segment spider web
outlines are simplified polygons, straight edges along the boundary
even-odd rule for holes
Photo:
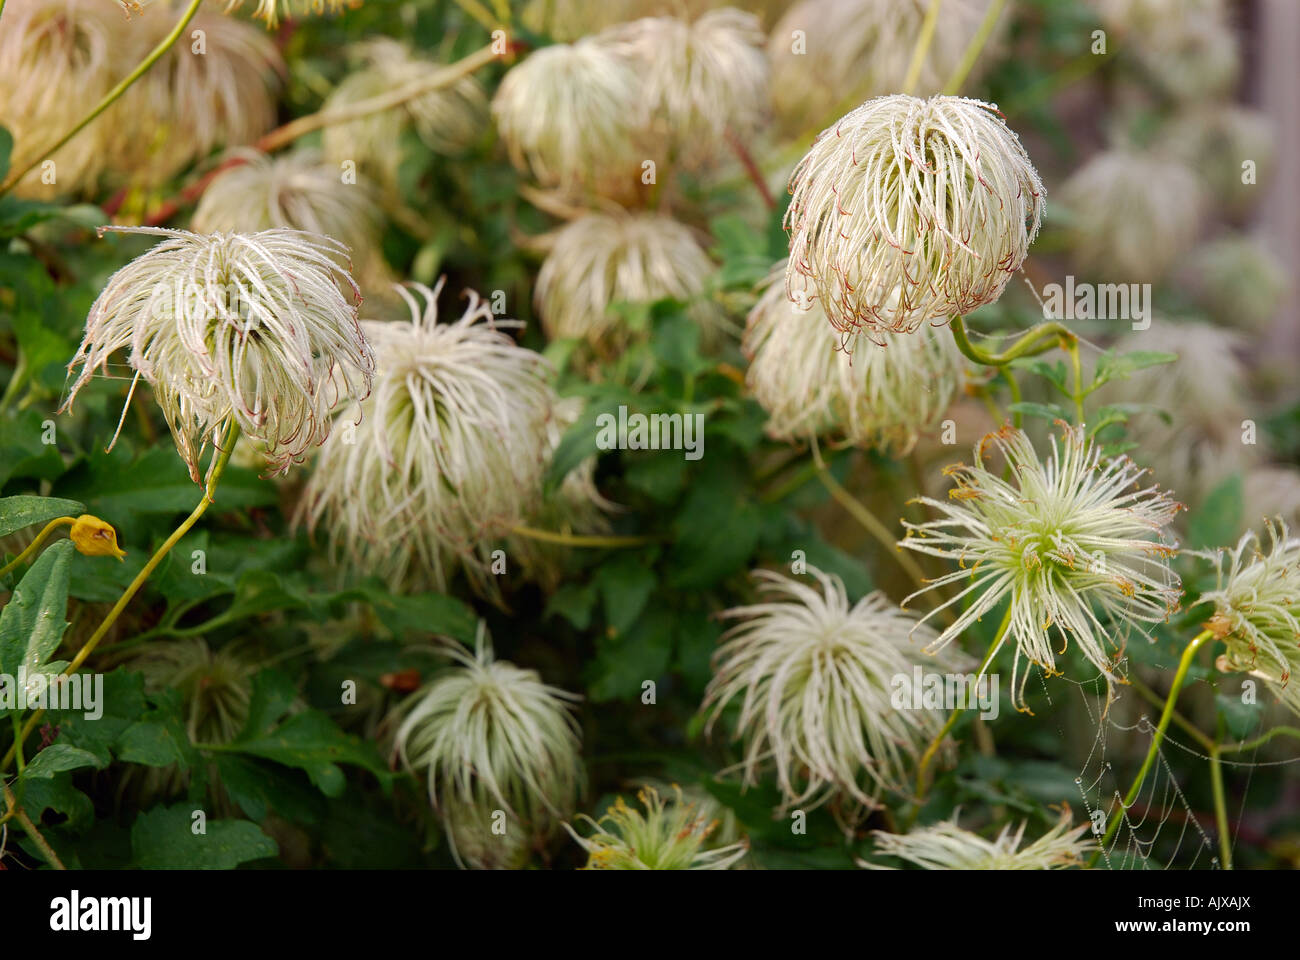
[[[1159,710],[1143,701],[1131,686],[1117,687],[1117,698],[1105,712],[1105,684],[1100,677],[1092,681],[1067,681],[1076,693],[1096,731],[1075,783],[1101,853],[1095,868],[1121,870],[1222,869],[1213,812],[1194,810],[1169,759],[1181,752],[1198,761],[1196,767],[1208,778],[1210,756],[1172,723],[1163,737],[1154,761],[1131,805],[1122,803],[1150,746],[1159,718]],[[1225,772],[1238,771],[1231,788],[1241,797],[1235,809],[1229,808],[1230,847],[1234,854],[1255,768],[1300,764],[1300,757],[1273,761],[1257,761],[1258,745],[1247,758],[1220,755],[1220,763]],[[1124,736],[1137,733],[1135,753],[1109,749],[1112,735]],[[1069,742],[1061,722],[1063,710],[1050,710],[1062,742]],[[1041,670],[1036,670],[1047,704],[1056,706]],[[1133,723],[1121,719],[1128,704],[1137,707],[1139,715]],[[1120,821],[1112,837],[1102,844],[1104,834],[1117,815]],[[1199,679],[1188,682],[1184,695],[1196,684],[1210,685]],[[1118,755],[1113,764],[1110,753]]]

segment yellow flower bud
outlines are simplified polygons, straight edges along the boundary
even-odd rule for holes
[[[118,547],[114,528],[104,521],[92,515],[85,514],[78,517],[72,526],[69,535],[79,552],[88,556],[114,556],[121,560],[125,558],[126,552]]]

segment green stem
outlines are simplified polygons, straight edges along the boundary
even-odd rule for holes
[[[1196,653],[1205,642],[1213,637],[1213,632],[1207,629],[1196,636],[1184,650],[1169,693],[1166,698],[1163,712],[1143,763],[1134,781],[1122,803],[1122,808],[1117,811],[1100,843],[1099,848],[1089,862],[1089,867],[1095,866],[1106,846],[1118,829],[1124,811],[1133,804],[1148,773],[1153,765],[1166,731],[1172,719],[1177,698]]]
[[[990,353],[975,345],[970,341],[962,315],[955,315],[950,324],[956,344],[964,356],[981,365],[1001,367],[1020,357],[1039,354],[1075,339],[1074,334],[1059,322],[1051,321],[1035,326],[1024,334],[1002,353]]]
[[[1217,746],[1210,752],[1209,758],[1212,788],[1217,831],[1219,835],[1220,857],[1221,867],[1226,870],[1232,870],[1232,858],[1231,841],[1227,816],[1226,799],[1219,750]]]
[[[918,763],[916,779],[917,802],[916,809],[918,813],[923,804],[930,785],[927,775],[929,766],[946,736],[950,733],[963,709],[953,709],[946,723],[929,745]],[[977,677],[982,676],[1000,647],[1010,626],[1012,609],[1009,605],[981,664]]]
[[[52,520],[44,527],[27,547],[12,561],[0,569],[0,578],[22,564],[37,551],[50,534],[58,527],[64,525],[71,525],[76,523],[76,518],[64,516]]]
[[[1175,710],[1172,714],[1172,721],[1196,741],[1208,753],[1216,750],[1216,745],[1213,740],[1197,728],[1179,712]],[[1143,698],[1157,707],[1163,709],[1166,702],[1156,693],[1136,676],[1130,676],[1127,681]]]
[[[1258,738],[1235,745],[1223,744],[1218,745],[1220,753],[1228,753],[1252,751],[1265,744],[1275,736],[1286,736],[1300,740],[1300,729],[1286,726],[1278,726]]]
[[[3,788],[3,794],[8,810],[5,817],[13,816],[21,825],[44,856],[46,860],[55,870],[66,870],[65,866],[25,811],[19,806],[9,786],[5,784]]]
[[[975,34],[967,46],[958,65],[945,83],[941,92],[945,95],[957,95],[992,33],[1006,0],[992,0]]]
[[[1084,393],[1078,337],[1071,337],[1065,347],[1071,358],[1073,378],[1073,388],[1071,396],[1073,401],[1076,421],[1076,425],[1082,428],[1084,424]]]
[[[240,429],[233,419],[227,430],[223,447],[213,454],[213,461],[207,476],[203,495],[196,507],[149,559],[74,658],[62,672],[66,677],[76,671],[92,653],[151,574],[175,545],[200,519],[214,501],[215,490],[234,450]],[[0,762],[0,771],[6,770],[25,739],[35,727],[45,711],[37,710],[32,713],[15,743]]]
[[[902,568],[911,578],[918,588],[924,589],[928,584],[927,578],[911,555],[899,546],[897,537],[864,505],[850,494],[831,474],[826,464],[822,461],[815,435],[812,439],[812,450],[818,478],[835,500],[841,504],[889,553],[893,554]]]
[[[909,95],[914,92],[925,57],[929,49],[934,35],[941,6],[943,0],[931,0],[930,5],[923,20],[919,36],[913,50],[905,80],[903,85],[902,92]]]
[[[28,173],[61,148],[83,129],[97,118],[162,57],[174,44],[198,10],[202,0],[192,0],[173,29],[130,74],[109,91],[91,112],[51,147],[47,149],[24,168],[11,175],[0,188],[0,196],[6,194]]]
[[[20,777],[24,771],[26,765],[24,755],[23,744],[21,736],[21,713],[16,710],[11,713],[11,722],[14,732],[16,752],[16,767]]]
[[[525,526],[515,526],[512,531],[514,534],[544,542],[581,547],[633,547],[657,542],[659,538],[654,536],[624,536],[582,535],[566,534],[542,530]]]

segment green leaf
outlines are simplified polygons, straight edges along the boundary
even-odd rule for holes
[[[1094,380],[1091,390],[1109,381],[1119,379],[1129,379],[1134,372],[1151,367],[1177,361],[1179,355],[1167,352],[1139,350],[1116,355],[1113,351],[1107,351],[1098,358]]]
[[[1055,403],[1042,403],[1025,401],[1011,404],[1007,407],[1010,412],[1025,414],[1029,416],[1045,418],[1050,421],[1061,420],[1069,422],[1071,418],[1063,407]]]
[[[1239,741],[1247,739],[1259,725],[1262,716],[1259,704],[1245,703],[1239,693],[1218,693],[1215,697],[1216,708],[1230,737]]]
[[[698,324],[685,313],[678,304],[668,301],[657,304],[653,313],[655,319],[652,343],[653,354],[663,367],[688,375],[695,375],[710,365],[699,353],[700,331]]]
[[[214,757],[221,783],[233,801],[253,820],[260,822],[273,810],[296,824],[315,824],[323,814],[323,801],[320,794],[312,789],[303,774],[267,762],[223,753]]]
[[[640,615],[657,584],[657,578],[644,557],[637,554],[623,553],[597,570],[595,581],[603,599],[606,624],[617,633],[623,633]]]
[[[54,519],[65,516],[80,516],[86,512],[84,504],[74,500],[26,495],[0,498],[0,537],[4,537],[30,526],[43,525]]]
[[[629,486],[644,493],[658,503],[669,503],[679,495],[685,484],[688,464],[684,457],[662,456],[650,451],[633,452],[624,457],[624,478]]]
[[[67,816],[69,827],[78,830],[93,821],[94,805],[90,798],[74,786],[71,773],[65,772],[47,778],[25,779],[22,807],[35,822],[40,823],[45,810],[49,809]]]
[[[88,718],[82,710],[50,710],[46,716],[46,722],[58,730],[58,742],[80,747],[94,754],[102,766],[108,764],[118,747],[121,736],[146,713],[147,706],[143,690],[143,675],[119,668],[104,676],[101,694],[102,715],[96,718]]]
[[[377,589],[365,588],[364,595],[385,627],[398,639],[413,635],[425,635],[432,634],[449,637],[465,643],[472,643],[476,637],[478,617],[463,601],[446,595],[432,592],[407,596],[390,595]]]
[[[675,541],[670,558],[670,582],[673,586],[696,588],[707,586],[746,567],[757,545],[763,524],[764,509],[744,494],[743,482],[735,473],[734,465],[716,459],[707,461],[709,465],[691,487],[682,509],[674,520]]]
[[[1244,509],[1242,480],[1240,475],[1234,474],[1226,479],[1209,494],[1199,508],[1192,512],[1188,520],[1188,546],[1192,549],[1204,549],[1230,545],[1236,542],[1241,533]]]
[[[1011,361],[1009,365],[1014,369],[1028,371],[1043,377],[1056,387],[1063,394],[1070,395],[1071,392],[1067,385],[1066,376],[1066,367],[1063,361],[1058,361],[1053,364],[1039,358],[1031,357],[1022,357]]]
[[[254,679],[247,724],[238,737],[221,749],[266,759],[305,771],[313,784],[327,796],[336,797],[344,791],[345,779],[338,765],[345,763],[362,767],[374,773],[386,787],[391,781],[391,776],[373,744],[342,732],[325,714],[315,710],[304,711],[277,722],[297,696],[289,679],[273,670],[263,670]]]
[[[145,719],[133,724],[123,732],[117,743],[118,758],[123,761],[158,767],[177,765],[187,770],[196,758],[196,753],[190,741],[188,733],[175,712],[161,710],[154,712]],[[173,707],[180,707],[178,697]]]
[[[11,132],[4,126],[0,125],[0,183],[6,178],[9,170],[13,145],[14,141]]]
[[[590,403],[575,422],[567,429],[552,455],[545,482],[545,489],[548,495],[554,493],[567,475],[586,460],[599,454],[598,440],[600,431],[597,425],[603,414],[617,417],[618,400],[611,399],[603,403]]]
[[[657,680],[667,671],[672,653],[673,633],[673,617],[670,611],[662,607],[655,607],[645,612],[634,626],[625,634],[615,637],[601,636],[597,658],[588,671],[592,681],[588,689],[592,700],[598,702],[616,699],[630,700],[640,696],[643,682]]]
[[[544,616],[548,618],[557,614],[563,617],[579,630],[585,630],[589,627],[597,596],[594,584],[589,582],[581,584],[566,584],[557,589],[548,600]]]
[[[60,773],[89,766],[97,768],[103,766],[98,757],[89,751],[61,743],[55,743],[41,750],[27,765],[23,773],[23,779],[49,779]]]
[[[194,833],[193,807],[186,803],[166,808],[158,808],[139,814],[131,830],[131,844],[136,866],[145,869],[233,869],[242,863],[276,856],[278,852],[277,844],[255,824],[242,820],[207,820],[204,833]]]
[[[16,679],[20,668],[25,668],[28,677],[38,673],[56,673],[60,671],[48,660],[58,647],[68,624],[66,617],[71,554],[76,550],[70,540],[62,540],[46,548],[28,570],[14,591],[9,602],[0,612],[0,672]]]

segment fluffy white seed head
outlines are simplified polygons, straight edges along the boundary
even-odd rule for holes
[[[1061,203],[1069,210],[1074,258],[1082,270],[1114,282],[1158,282],[1197,242],[1200,222],[1207,209],[1203,183],[1192,169],[1158,154],[1118,148],[1097,154],[1067,179],[1061,189]]]
[[[545,331],[551,339],[576,338],[608,353],[617,354],[638,337],[610,306],[616,303],[646,303],[669,297],[691,303],[689,314],[699,323],[706,338],[718,336],[724,328],[724,320],[716,306],[704,298],[706,286],[715,268],[689,228],[667,217],[648,213],[620,214],[591,213],[561,227],[538,275],[535,298]]]
[[[1270,247],[1249,236],[1232,234],[1219,237],[1193,252],[1186,271],[1189,285],[1218,324],[1248,331],[1263,332],[1277,316],[1289,286],[1288,272]]]
[[[23,168],[82,120],[124,73],[135,46],[126,42],[128,35],[122,11],[101,0],[11,0],[5,7],[4,25],[0,32],[0,122],[14,137],[11,172]],[[90,192],[113,158],[103,145],[110,140],[114,125],[124,120],[120,105],[113,106],[51,157],[54,183],[43,183],[40,166],[15,187],[17,195],[44,199],[74,193]]]
[[[1070,808],[1066,806],[1059,821],[1039,839],[1022,846],[1027,820],[1014,830],[1008,823],[992,841],[960,827],[955,820],[945,821],[902,834],[874,831],[876,854],[898,858],[924,870],[1043,870],[1082,867],[1085,857],[1095,849],[1095,843],[1085,836],[1089,828],[1088,822],[1072,828]],[[861,866],[879,869],[878,865],[858,861]]]
[[[868,98],[902,90],[928,4],[893,0],[802,0],[790,7],[770,31],[767,49],[772,71],[771,94],[773,110],[783,127],[791,132],[820,129],[846,110]],[[916,85],[916,92],[924,97],[938,93],[984,18],[990,0],[944,0]],[[977,63],[995,61],[1009,17],[1002,16]]]
[[[1141,445],[1134,453],[1161,478],[1169,478],[1176,494],[1187,503],[1199,502],[1231,474],[1245,471],[1257,457],[1258,445],[1242,443],[1242,421],[1251,415],[1246,400],[1246,373],[1238,355],[1246,342],[1240,334],[1204,323],[1178,322],[1156,319],[1147,330],[1130,332],[1115,344],[1116,353],[1147,350],[1176,354],[1178,361],[1135,373],[1130,380],[1114,382],[1106,387],[1108,402],[1144,403],[1169,414],[1169,422],[1155,415],[1142,415],[1139,434]]]
[[[1293,673],[1300,668],[1300,540],[1291,536],[1286,522],[1280,519],[1268,524],[1269,543],[1266,549],[1255,531],[1246,532],[1232,551],[1221,551],[1218,557],[1218,583],[1216,589],[1202,595],[1200,602],[1213,604],[1216,612],[1206,625],[1227,648],[1215,663],[1222,672],[1245,672],[1264,681],[1275,695],[1291,710],[1300,715],[1300,682],[1293,682]]]
[[[680,787],[674,786],[672,795],[667,797],[648,784],[639,791],[637,797],[645,812],[632,808],[619,796],[599,821],[580,814],[593,833],[585,838],[566,822],[565,827],[573,838],[590,855],[585,869],[600,870],[726,870],[744,858],[749,849],[746,841],[711,848],[708,842],[718,827],[718,821],[710,818],[695,802],[687,801]]]
[[[530,847],[544,843],[573,810],[586,782],[580,753],[581,731],[572,710],[581,697],[543,683],[537,672],[494,657],[491,642],[481,624],[474,654],[449,641],[445,649],[456,664],[412,697],[395,737],[395,750],[406,768],[425,773],[431,805],[441,818],[456,859],[473,867],[518,866],[518,838],[526,838]],[[499,809],[506,814],[506,836],[492,834],[493,813]]]
[[[745,786],[757,784],[766,768],[774,767],[785,808],[809,809],[836,798],[838,817],[851,824],[874,806],[883,790],[905,790],[906,770],[943,725],[943,713],[929,709],[896,709],[891,702],[896,675],[911,678],[915,664],[934,665],[934,657],[923,657],[913,635],[932,641],[935,635],[877,591],[852,604],[840,579],[810,567],[816,587],[771,571],[755,571],[762,601],[725,611],[721,616],[738,621],[723,638],[701,710],[709,714],[707,732],[733,700],[740,706],[734,735],[745,742],[745,758],[740,765]]]
[[[108,359],[123,349],[134,378],[149,383],[193,479],[199,480],[199,461],[207,445],[219,446],[232,420],[247,436],[262,442],[272,472],[282,473],[330,435],[330,410],[344,398],[360,399],[368,394],[375,361],[357,319],[358,290],[346,267],[346,249],[327,237],[290,230],[205,235],[159,228],[103,228],[164,237],[163,241],[113,274],[91,308],[83,342],[69,366],[71,384],[65,410],[98,369],[107,372]]]
[[[935,430],[965,380],[964,362],[948,332],[926,324],[916,335],[879,334],[885,345],[867,341],[846,352],[817,303],[804,311],[789,300],[783,285],[784,265],[778,265],[765,291],[749,315],[741,348],[751,360],[746,374],[747,387],[768,414],[767,432],[775,439],[793,443],[814,436],[830,438],[900,456],[909,453],[920,435]]]
[[[298,229],[330,237],[349,247],[356,265],[355,274],[367,294],[372,288],[392,283],[378,248],[382,219],[374,193],[363,184],[342,184],[337,167],[325,163],[316,150],[301,148],[275,158],[250,150],[233,151],[232,156],[242,161],[218,174],[208,185],[194,213],[191,225],[198,232],[250,232],[276,228]]]
[[[764,50],[765,38],[756,16],[729,6],[707,12],[690,22],[672,17],[649,17],[613,27],[600,35],[601,41],[620,49],[633,61],[641,79],[641,90],[674,155],[688,163],[707,159],[725,148],[728,131],[745,141],[759,128],[766,114],[768,97],[768,65]]]
[[[648,104],[632,62],[615,47],[587,37],[573,44],[555,44],[534,52],[506,74],[493,101],[492,112],[515,167],[531,173],[543,186],[579,190],[585,188],[620,193],[639,181],[640,165],[647,154],[642,131],[648,119]]]
[[[444,589],[456,564],[462,565],[474,586],[488,590],[487,560],[490,542],[504,537],[537,509],[549,449],[546,429],[554,401],[547,362],[537,353],[517,345],[506,331],[518,323],[494,318],[489,305],[470,290],[468,305],[459,320],[439,324],[437,304],[441,283],[433,290],[413,283],[424,305],[405,289],[400,290],[410,309],[410,322],[364,322],[364,329],[375,350],[377,372],[371,397],[341,412],[335,432],[322,448],[299,514],[312,528],[324,523],[335,559],[409,589]]]
[[[1210,187],[1214,203],[1232,216],[1240,218],[1249,213],[1259,202],[1263,186],[1271,180],[1276,164],[1276,136],[1273,123],[1266,113],[1236,104],[1215,102],[1191,106],[1179,111],[1161,131],[1157,149],[1196,171]],[[1251,177],[1245,177],[1247,160],[1252,164]]]
[[[117,175],[136,184],[159,185],[212,152],[216,147],[249,144],[276,123],[276,97],[287,69],[277,47],[266,32],[244,22],[201,10],[191,21],[183,37],[123,95],[120,119],[106,131]],[[131,36],[121,41],[133,43],[139,60],[174,29],[180,5],[166,2],[147,5],[143,16],[130,25]]]
[[[391,110],[378,111],[344,123],[331,124],[324,129],[322,145],[326,159],[335,164],[352,161],[387,189],[396,189],[402,154],[399,143],[405,130],[414,129],[424,143],[437,154],[458,154],[472,145],[482,131],[488,110],[487,99],[480,83],[472,76],[463,77],[449,87],[424,93]],[[322,109],[342,108],[416,83],[441,65],[415,56],[404,43],[383,37],[357,44],[354,49],[364,66],[344,78],[326,99]]]
[[[1100,0],[1101,20],[1106,27],[1117,32],[1122,49],[1135,55],[1136,64],[1162,92],[1178,100],[1201,100],[1230,94],[1240,72],[1238,45],[1226,8],[1220,0]]]
[[[1028,673],[1023,660],[1057,674],[1055,656],[1072,642],[1105,678],[1110,692],[1116,679],[1115,664],[1131,629],[1151,638],[1143,625],[1164,621],[1177,609],[1182,589],[1169,564],[1176,545],[1166,532],[1181,505],[1154,484],[1143,486],[1144,471],[1126,457],[1106,459],[1080,428],[1062,424],[1063,436],[1052,438],[1052,455],[1043,463],[1024,431],[1005,427],[976,444],[973,465],[959,464],[944,471],[955,481],[947,502],[920,497],[937,518],[920,524],[903,521],[909,532],[900,544],[915,551],[958,562],[960,569],[936,579],[903,602],[953,583],[960,589],[921,621],[969,596],[969,603],[931,645],[935,650],[949,644],[999,603],[1010,601],[1010,621],[1002,642],[1014,642],[1013,704],[1027,712],[1023,692]],[[989,451],[1001,453],[1000,463],[989,462]],[[1003,462],[1010,468],[1009,480],[1003,478]]]
[[[785,222],[792,236],[786,284],[790,298],[817,300],[835,329],[844,335],[858,330],[913,332],[925,321],[965,314],[996,299],[1023,261],[1040,224],[1045,191],[1017,136],[998,117],[996,107],[975,100],[943,96],[926,99],[897,95],[871,99],[823,132],[790,178],[792,198]]]

